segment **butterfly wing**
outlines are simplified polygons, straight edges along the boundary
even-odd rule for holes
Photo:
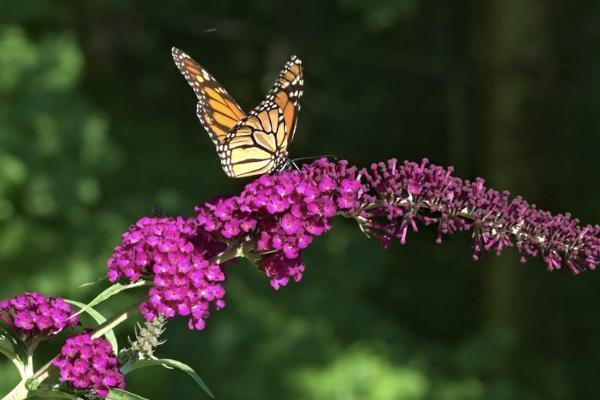
[[[296,129],[298,112],[300,111],[300,105],[299,101],[303,94],[303,72],[301,60],[293,55],[285,65],[273,87],[269,93],[266,100],[274,102],[282,111],[286,126],[289,130],[286,132],[285,149],[291,143]]]
[[[245,177],[269,173],[280,169],[288,160],[288,147],[296,130],[297,118],[300,107],[299,100],[303,93],[303,77],[301,60],[293,56],[285,65],[274,85],[264,101],[233,129],[222,146],[218,149],[223,168],[229,177]]]
[[[267,101],[262,103],[262,108],[257,108],[231,132],[224,144],[217,148],[223,169],[229,177],[241,178],[268,173],[273,171],[287,159],[287,152],[282,150],[285,146],[283,142],[287,129],[282,111],[276,103]]]
[[[172,49],[172,55],[176,65],[183,75],[194,91],[198,99],[197,108],[197,115],[201,123],[208,133],[213,142],[217,145],[225,140],[230,130],[236,126],[246,115],[235,101],[210,73],[184,52],[174,47]]]

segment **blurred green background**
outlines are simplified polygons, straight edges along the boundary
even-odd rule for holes
[[[482,0],[183,1],[101,0],[92,1],[4,0],[0,2],[0,298],[29,289],[88,301],[100,287],[76,288],[103,275],[107,258],[127,226],[159,205],[167,215],[192,215],[193,206],[217,194],[237,192],[244,183],[224,177],[210,141],[195,117],[195,97],[170,58],[173,44],[188,52],[219,79],[246,110],[257,105],[289,55],[296,54],[304,60],[306,89],[292,156],[334,154],[360,165],[393,157],[416,160],[426,157],[439,164],[455,166],[458,177],[484,176],[490,186],[516,193],[552,212],[571,212],[587,224],[600,221],[597,157],[600,139],[600,1]],[[160,356],[179,359],[195,367],[219,399],[285,399],[330,400],[589,399],[598,397],[600,275],[588,272],[576,278],[566,271],[548,273],[539,259],[520,266],[515,250],[472,263],[468,234],[457,235],[436,246],[432,228],[410,236],[406,246],[395,245],[384,252],[376,242],[363,237],[353,223],[341,220],[306,252],[307,271],[303,280],[275,293],[266,278],[245,261],[229,267],[228,307],[212,315],[204,332],[187,331],[184,320],[172,321]],[[156,368],[128,376],[129,389],[153,399],[206,397],[189,378],[174,372]],[[0,363],[0,394],[18,380],[8,361]],[[108,314],[134,302],[135,295],[122,295],[100,310]],[[60,338],[42,347],[42,358],[49,358],[60,343]],[[129,331],[124,327],[117,332],[124,341]]]

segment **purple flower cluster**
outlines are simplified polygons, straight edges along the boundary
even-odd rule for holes
[[[42,339],[55,334],[61,331],[66,327],[75,325],[79,323],[78,317],[72,316],[74,312],[71,306],[61,298],[46,297],[36,292],[26,292],[17,296],[4,300],[0,301],[0,318],[6,325],[10,327],[25,341]]]
[[[69,383],[77,390],[89,390],[101,397],[106,397],[111,388],[125,388],[124,375],[120,372],[118,361],[109,342],[103,338],[92,339],[90,333],[85,333],[68,338],[62,348],[60,353],[51,363],[59,369],[59,381]]]
[[[438,243],[444,235],[467,230],[472,231],[473,258],[477,260],[484,254],[491,251],[498,254],[507,247],[515,246],[521,255],[521,261],[525,261],[527,257],[541,256],[549,270],[561,269],[564,264],[575,274],[587,269],[594,270],[600,261],[600,225],[583,226],[569,214],[552,214],[528,203],[520,197],[510,198],[510,192],[500,192],[485,187],[483,179],[479,178],[472,182],[451,176],[453,170],[430,164],[424,159],[420,164],[406,161],[400,165],[393,159],[385,163],[374,164],[368,171],[363,171],[364,178],[378,200],[383,204],[361,215],[369,221],[376,221],[383,216],[384,223],[370,222],[368,227],[379,233],[384,242],[397,237],[404,244],[409,229],[416,232],[419,222],[428,225],[436,223],[438,227]]]
[[[171,261],[175,262],[185,254],[193,252],[194,248],[188,239],[194,233],[194,227],[182,218],[153,218],[143,217],[122,236],[122,242],[115,250],[112,256],[108,261],[108,277],[111,282],[117,281],[122,276],[132,282],[138,281],[144,277],[151,277],[153,265]]]
[[[151,320],[160,315],[170,318],[178,315],[188,317],[190,329],[203,329],[209,313],[209,307],[211,303],[218,309],[224,307],[224,287],[225,275],[220,265],[210,261],[209,257],[222,247],[217,246],[213,248],[204,241],[202,233],[198,233],[195,221],[181,218],[142,218],[123,235],[122,241],[108,262],[108,276],[110,281],[114,282],[123,277],[133,282],[145,277],[153,281],[147,300],[141,306],[141,311],[146,320]]]
[[[347,165],[347,161],[332,162],[322,159],[296,170],[286,170],[273,175],[265,175],[248,184],[239,195],[219,198],[196,207],[196,219],[144,218],[123,235],[123,241],[109,261],[108,277],[113,282],[123,276],[133,281],[143,276],[152,277],[155,284],[141,310],[148,320],[162,313],[168,317],[176,315],[190,316],[190,328],[203,329],[210,302],[220,309],[224,305],[223,272],[219,264],[235,257],[244,256],[256,262],[276,290],[291,280],[300,281],[304,270],[302,253],[316,237],[331,229],[331,218],[336,215],[354,219],[365,233],[377,237],[387,246],[394,238],[404,245],[410,231],[416,232],[420,225],[437,225],[439,244],[443,236],[462,231],[471,231],[474,260],[491,251],[498,253],[507,247],[516,246],[524,261],[526,257],[541,256],[550,270],[560,269],[564,264],[575,273],[588,269],[595,269],[600,259],[600,226],[583,226],[568,214],[553,215],[529,204],[519,197],[511,199],[509,193],[486,188],[482,179],[468,181],[452,176],[452,169],[434,165],[425,160],[420,163],[406,162],[399,164],[395,158],[361,170]]]
[[[356,168],[347,168],[344,162],[336,164],[321,161],[300,171],[286,171],[273,175],[264,175],[247,185],[240,195],[222,199],[196,207],[198,225],[201,229],[213,235],[215,241],[243,241],[249,239],[255,241],[255,249],[260,256],[259,266],[271,280],[271,285],[276,289],[287,284],[291,278],[297,281],[301,279],[304,265],[301,259],[301,252],[309,246],[315,236],[320,236],[331,228],[331,218],[337,213],[355,213],[359,206],[364,187],[360,182]]]

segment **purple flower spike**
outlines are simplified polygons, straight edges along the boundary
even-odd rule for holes
[[[72,307],[61,298],[47,297],[35,292],[26,292],[22,294],[5,300],[0,300],[0,319],[8,326],[15,331],[24,342],[36,341],[44,339],[58,333],[67,327],[76,325],[80,322],[77,316],[71,316],[75,313]]]
[[[111,388],[118,388],[122,389],[125,387],[124,376],[120,371],[118,361],[109,342],[103,338],[92,339],[90,333],[85,333],[67,338],[59,356],[51,362],[59,369],[59,380],[70,385],[77,390],[88,390],[100,397],[106,398]]]
[[[132,281],[146,277],[155,283],[141,311],[148,320],[161,314],[168,318],[178,315],[188,317],[190,329],[203,329],[212,303],[217,309],[224,306],[224,272],[219,264],[235,257],[244,256],[254,261],[267,276],[275,289],[301,279],[304,269],[302,254],[315,238],[330,230],[335,215],[354,219],[363,232],[379,239],[385,247],[395,240],[405,245],[411,234],[423,226],[436,225],[438,234],[436,242],[440,244],[445,236],[464,231],[471,231],[473,259],[478,260],[487,252],[499,253],[507,247],[515,246],[524,262],[528,257],[540,256],[551,271],[567,266],[573,273],[596,268],[600,260],[600,225],[583,226],[568,214],[553,215],[537,208],[518,197],[511,199],[508,192],[501,193],[485,187],[482,178],[471,182],[452,176],[452,168],[445,168],[431,164],[425,159],[418,163],[406,161],[400,164],[394,158],[360,170],[344,161],[334,162],[322,159],[303,166],[301,170],[287,170],[271,175],[262,176],[249,183],[239,195],[219,198],[196,207],[195,219],[171,218],[143,218],[126,233],[109,262],[108,276],[112,282],[124,277]]]
[[[303,167],[300,171],[288,170],[269,176],[263,176],[248,184],[240,195],[218,200],[218,204],[205,204],[196,208],[199,229],[210,232],[217,231],[227,232],[227,237],[215,234],[212,241],[228,243],[236,239],[253,241],[261,254],[277,253],[278,257],[266,256],[259,264],[272,280],[272,285],[278,287],[287,283],[289,278],[300,279],[302,269],[288,267],[285,260],[296,260],[315,237],[331,229],[331,216],[340,215],[355,219],[363,231],[378,238],[387,246],[394,238],[402,244],[406,243],[411,232],[417,232],[420,225],[437,225],[439,244],[444,236],[463,231],[472,231],[473,259],[479,259],[487,252],[499,253],[507,247],[515,246],[524,260],[528,257],[541,256],[550,270],[559,269],[566,265],[574,274],[587,269],[595,270],[600,258],[600,226],[582,226],[568,214],[553,215],[530,205],[519,196],[511,200],[508,192],[501,193],[485,187],[483,179],[479,178],[472,182],[452,176],[452,168],[445,168],[431,164],[425,159],[418,163],[405,161],[401,164],[392,159],[361,170],[348,166],[346,161],[332,162],[322,159]],[[252,228],[233,232],[226,224],[239,225],[248,220],[252,221]],[[280,260],[282,264],[276,268],[276,260]],[[225,206],[227,213],[218,213]]]
[[[529,204],[519,196],[512,199],[507,191],[502,193],[485,187],[483,179],[479,178],[472,182],[453,177],[451,168],[445,169],[423,160],[420,164],[406,161],[400,166],[394,159],[371,167],[371,171],[363,170],[365,179],[383,206],[362,214],[367,221],[375,220],[379,217],[385,217],[388,221],[373,226],[373,232],[384,238],[397,238],[405,242],[408,230],[415,231],[418,223],[438,225],[438,243],[446,235],[465,230],[472,231],[473,259],[478,260],[487,252],[499,253],[507,247],[515,246],[521,255],[521,260],[525,261],[527,257],[541,256],[549,270],[561,269],[565,265],[575,274],[587,269],[594,270],[600,261],[600,225],[583,226],[569,214],[554,215]]]

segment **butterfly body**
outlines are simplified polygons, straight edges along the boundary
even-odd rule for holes
[[[300,109],[299,100],[303,93],[303,78],[301,61],[294,56],[286,63],[278,78],[264,100],[247,115],[243,111],[212,75],[186,54],[173,47],[172,52],[175,63],[194,90],[198,99],[197,116],[214,143],[224,171],[230,177],[240,178],[275,172],[289,165],[288,148],[293,138],[297,123],[297,116]]]

